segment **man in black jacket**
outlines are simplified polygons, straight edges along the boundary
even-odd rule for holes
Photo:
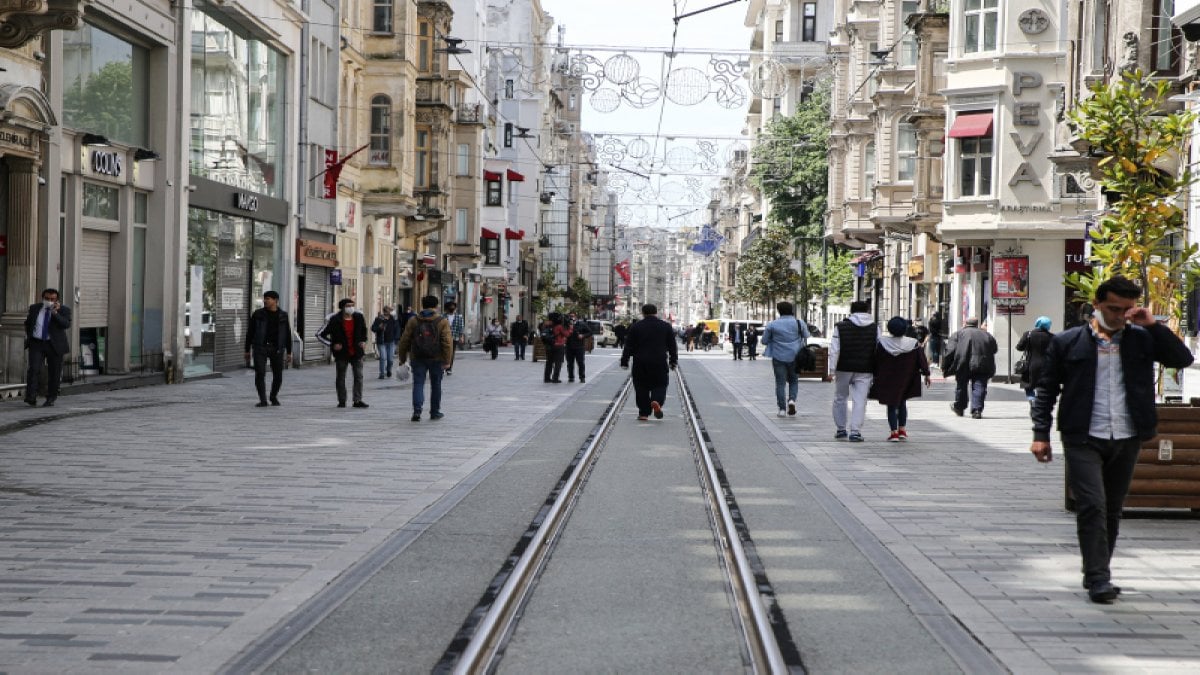
[[[1155,361],[1169,368],[1189,367],[1194,358],[1182,341],[1167,327],[1158,323],[1147,309],[1137,305],[1143,291],[1131,281],[1118,275],[1099,285],[1093,304],[1096,309],[1090,324],[1071,328],[1055,336],[1046,352],[1042,373],[1037,383],[1032,410],[1034,440],[1030,449],[1040,463],[1053,460],[1050,439],[1052,411],[1061,392],[1058,426],[1068,464],[1067,480],[1076,501],[1077,533],[1083,563],[1084,585],[1092,602],[1110,603],[1121,591],[1111,583],[1110,563],[1118,535],[1121,512],[1142,443],[1156,436],[1157,415],[1155,408]]]
[[[251,315],[244,343],[246,364],[250,366],[252,355],[255,372],[255,384],[259,398],[258,408],[269,406],[265,385],[265,375],[268,362],[272,372],[272,381],[269,405],[280,406],[277,396],[281,388],[285,358],[290,363],[292,356],[292,331],[287,313],[278,306],[279,294],[272,289],[263,293],[264,307],[255,310]]]
[[[335,361],[338,407],[346,407],[347,393],[345,383],[345,376],[348,367],[353,371],[353,407],[360,408],[370,407],[362,400],[363,382],[363,361],[367,339],[367,326],[362,314],[356,311],[354,299],[346,298],[339,301],[339,311],[329,316],[326,324],[317,335],[318,339],[331,347]]]
[[[571,335],[567,338],[566,349],[566,362],[569,382],[575,382],[576,365],[578,369],[579,381],[585,384],[586,378],[584,361],[586,352],[586,338],[592,335],[591,331],[586,321],[578,319],[572,312],[568,317],[568,324],[571,328]]]
[[[657,318],[657,308],[651,303],[642,306],[643,319],[633,324],[628,332],[620,363],[622,368],[629,368],[629,361],[633,359],[632,379],[639,420],[648,420],[651,413],[659,420],[663,417],[662,408],[670,378],[669,370],[676,367],[678,358],[675,336],[670,324]]]
[[[515,360],[524,360],[530,333],[530,327],[525,318],[520,316],[511,325],[509,335],[514,347]]]
[[[44,403],[44,407],[53,407],[59,392],[63,359],[71,350],[66,332],[71,326],[71,309],[59,303],[59,294],[56,289],[48,288],[42,292],[42,302],[30,305],[24,325],[26,338],[25,342],[28,353],[28,366],[24,401],[31,406],[37,406],[36,398],[41,386],[41,369],[44,362],[47,368],[47,396]]]
[[[982,418],[987,392],[988,382],[996,373],[995,355],[998,350],[997,342],[988,332],[980,328],[978,317],[967,318],[965,326],[951,337],[946,346],[942,367],[943,375],[954,375],[956,379],[955,399],[950,408],[961,417],[969,405],[971,417],[977,419]]]
[[[384,306],[381,314],[376,317],[372,324],[371,329],[375,337],[379,359],[379,379],[391,378],[392,373],[392,364],[395,357],[396,345],[402,332],[399,322],[393,314],[391,306]]]

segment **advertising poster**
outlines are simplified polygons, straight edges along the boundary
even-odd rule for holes
[[[992,258],[992,297],[998,299],[1029,299],[1029,261],[1027,256],[1009,256]]]

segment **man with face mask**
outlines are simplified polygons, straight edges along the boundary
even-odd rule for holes
[[[1061,402],[1057,422],[1069,468],[1067,480],[1076,501],[1077,535],[1083,563],[1083,583],[1092,602],[1110,604],[1121,591],[1111,583],[1110,563],[1118,535],[1121,513],[1142,444],[1156,435],[1157,415],[1155,407],[1155,361],[1169,368],[1185,368],[1193,362],[1192,354],[1180,338],[1137,303],[1143,290],[1127,278],[1116,276],[1098,286],[1093,303],[1095,310],[1090,324],[1070,328],[1055,336],[1047,347],[1031,410],[1034,440],[1029,449],[1040,463],[1052,461],[1050,435],[1052,414],[1056,399]]]
[[[362,314],[356,311],[354,299],[346,298],[339,302],[339,310],[328,318],[325,326],[317,335],[318,339],[331,348],[335,360],[338,407],[346,407],[347,393],[345,383],[345,376],[348,367],[353,371],[353,407],[360,408],[370,407],[362,400],[363,384],[363,361],[367,340],[367,327]]]
[[[44,363],[47,369],[47,394],[44,407],[53,407],[59,392],[63,358],[70,352],[70,346],[66,332],[71,326],[71,309],[59,303],[59,294],[56,289],[48,288],[42,292],[42,302],[30,305],[24,325],[26,336],[25,344],[28,351],[28,368],[26,378],[25,402],[32,407],[38,405],[36,400],[41,384],[41,370]]]

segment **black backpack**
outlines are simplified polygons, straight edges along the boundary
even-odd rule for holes
[[[428,321],[418,320],[414,332],[411,349],[413,359],[426,360],[437,359],[441,358],[441,344],[439,327],[441,322],[445,320],[443,316],[436,321]]]

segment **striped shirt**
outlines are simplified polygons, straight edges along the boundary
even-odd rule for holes
[[[1092,328],[1092,334],[1097,344],[1097,365],[1093,408],[1089,428],[1089,436],[1101,439],[1128,439],[1137,435],[1127,404],[1124,373],[1120,353],[1120,343],[1124,330],[1115,332],[1110,339],[1105,339]]]

